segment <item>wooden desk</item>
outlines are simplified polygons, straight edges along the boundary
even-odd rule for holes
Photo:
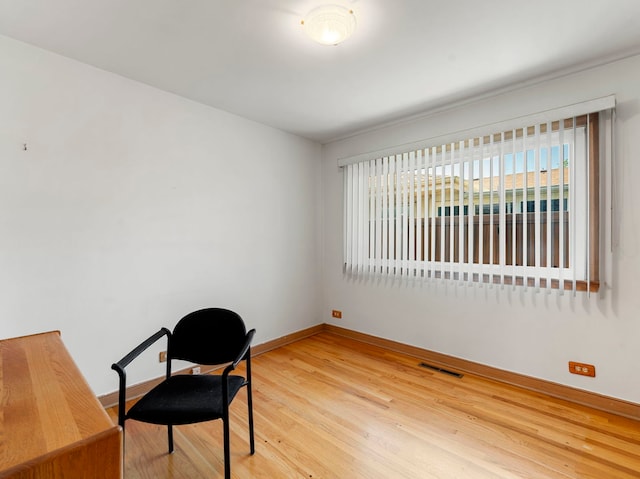
[[[65,347],[58,332],[50,332],[0,341],[0,478],[23,479],[63,478],[68,479],[115,479],[122,478],[123,470],[121,428],[113,423],[92,392]]]

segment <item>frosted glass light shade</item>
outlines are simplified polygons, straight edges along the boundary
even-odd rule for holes
[[[310,11],[301,23],[306,33],[310,38],[319,43],[325,45],[336,45],[351,36],[355,29],[356,25],[356,20],[353,11],[344,7],[336,5],[324,5]]]

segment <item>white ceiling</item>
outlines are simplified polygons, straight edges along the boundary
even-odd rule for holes
[[[343,137],[364,129],[513,85],[640,53],[640,0],[330,0],[326,2],[319,0],[0,0],[0,34],[11,37],[176,94],[321,142]],[[309,10],[323,3],[338,3],[353,9],[359,24],[353,37],[336,47],[313,44],[301,31],[300,20]]]

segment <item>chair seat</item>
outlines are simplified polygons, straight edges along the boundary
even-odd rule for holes
[[[137,402],[127,413],[127,418],[160,425],[172,425],[189,424],[223,418],[222,386],[221,375],[178,375],[172,376],[155,387]],[[240,376],[228,375],[228,386],[229,404],[245,383],[245,379]]]

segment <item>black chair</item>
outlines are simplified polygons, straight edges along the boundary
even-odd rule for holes
[[[247,390],[249,437],[251,454],[255,453],[252,403],[250,346],[256,329],[246,331],[245,324],[239,315],[232,311],[219,308],[209,308],[190,313],[179,321],[172,332],[165,328],[160,329],[112,366],[119,376],[119,396],[118,421],[123,430],[127,419],[168,426],[168,437],[169,453],[173,452],[173,426],[219,419],[223,420],[225,479],[230,479],[229,418],[229,406],[240,389],[246,386]],[[138,356],[163,336],[167,336],[167,355],[166,378],[136,402],[129,410],[125,412],[126,394],[126,367]],[[171,364],[173,359],[184,360],[203,365],[226,365],[221,374],[182,374],[172,375]],[[246,372],[244,376],[231,374],[242,360],[246,362]]]

